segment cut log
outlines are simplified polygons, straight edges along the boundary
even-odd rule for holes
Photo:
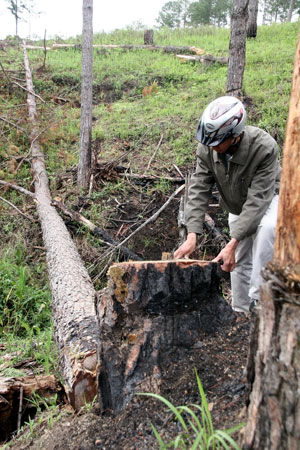
[[[228,325],[236,318],[231,308],[221,295],[219,285],[221,272],[219,264],[192,260],[173,260],[171,261],[131,262],[114,264],[110,267],[108,275],[109,281],[108,287],[99,294],[97,307],[101,338],[99,350],[100,367],[99,390],[102,408],[119,413],[137,391],[159,392],[161,381],[161,363],[166,354],[199,345],[200,341],[204,334],[214,332],[222,325]]]
[[[34,393],[45,399],[52,397],[56,394],[62,394],[63,390],[59,380],[52,375],[41,375],[39,376],[33,376],[13,378],[0,378],[0,442],[7,440],[11,433],[17,430],[17,426],[20,403],[19,399],[21,388],[23,391],[23,404],[22,411],[24,411],[27,406],[28,401]]]
[[[95,292],[92,283],[73,242],[61,218],[52,204],[51,194],[44,162],[44,156],[38,142],[39,131],[37,124],[37,114],[32,79],[25,43],[24,44],[24,61],[26,73],[26,82],[29,93],[27,99],[31,129],[30,135],[36,204],[39,219],[41,223],[46,253],[51,293],[51,302],[53,314],[54,333],[59,353],[60,371],[65,385],[65,389],[72,406],[77,410],[84,406],[85,402],[91,402],[97,393],[97,359],[96,354],[98,335],[98,329],[94,306]]]

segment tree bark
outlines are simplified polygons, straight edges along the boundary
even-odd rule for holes
[[[250,38],[255,38],[257,34],[257,25],[258,5],[258,0],[249,0],[248,11],[247,32],[247,37]]]
[[[242,87],[246,53],[246,29],[248,14],[248,0],[234,0],[233,7],[233,11],[231,19],[231,29],[229,49],[229,62],[228,66],[226,90],[227,95],[240,96],[242,95]]]
[[[32,78],[26,51],[26,47],[24,42],[24,60],[28,93],[27,99],[31,131],[30,135],[36,204],[38,213],[42,228],[44,242],[46,249],[47,262],[52,298],[52,306],[55,338],[60,356],[60,369],[68,397],[74,408],[78,409],[87,402],[93,399],[97,391],[97,364],[96,351],[98,343],[97,332],[97,324],[94,305],[95,293],[92,283],[73,242],[62,220],[55,209],[51,204],[51,195],[44,160],[44,156],[38,142],[37,114],[33,88]]]
[[[144,33],[144,45],[154,45],[154,33],[152,29],[148,30],[147,29]]]
[[[298,450],[300,439],[300,352],[299,348],[300,336],[300,231],[299,223],[300,217],[300,112],[299,108],[300,88],[300,36],[299,38],[295,58],[293,82],[285,141],[278,216],[274,253],[274,263],[269,265],[264,275],[265,281],[262,286],[259,313],[257,320],[258,339],[251,339],[256,348],[251,350],[248,365],[248,379],[252,387],[248,409],[248,416],[245,431],[243,449],[286,450]]]
[[[291,22],[293,12],[294,8],[295,0],[290,0],[289,8],[288,13],[287,22]]]
[[[289,110],[285,140],[281,179],[280,194],[278,217],[275,242],[274,258],[281,266],[299,264],[300,260],[300,203],[299,199],[300,195],[300,112],[299,108],[300,86],[300,77],[299,73],[300,61],[300,34],[299,37],[295,57],[293,80]]]
[[[99,352],[100,366],[99,389],[102,410],[110,409],[118,414],[131,399],[136,392],[159,392],[161,383],[164,358],[172,352],[176,354],[182,349],[201,345],[200,341],[205,333],[211,333],[235,320],[235,316],[231,308],[221,295],[219,287],[220,271],[218,264],[192,260],[175,260],[169,261],[135,262],[114,264],[110,267],[108,275],[109,279],[108,287],[100,293],[98,304],[98,318],[100,327],[101,341]]]
[[[92,122],[92,77],[93,55],[93,28],[92,24],[93,16],[93,0],[83,0],[83,21],[82,44],[82,77],[81,102],[80,142],[79,161],[78,172],[78,186],[84,189],[88,189],[91,171],[91,144]]]

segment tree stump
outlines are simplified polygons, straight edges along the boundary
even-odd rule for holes
[[[144,45],[154,45],[154,32],[151,28],[150,30],[145,30],[144,35]]]
[[[218,264],[191,260],[177,260],[173,261],[133,262],[113,264],[109,270],[109,286],[101,292],[98,299],[97,312],[100,328],[101,343],[100,348],[100,371],[99,384],[100,402],[103,409],[110,409],[116,413],[120,412],[136,392],[159,392],[161,380],[160,362],[168,352],[199,345],[200,338],[206,333],[212,333],[224,324],[228,325],[236,318],[231,308],[221,295],[219,285],[221,270]]]

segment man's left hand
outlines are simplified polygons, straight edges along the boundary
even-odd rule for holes
[[[236,266],[235,257],[235,251],[237,247],[239,242],[236,238],[232,238],[230,242],[226,245],[212,262],[218,262],[223,261],[222,265],[221,266],[222,270],[228,272],[232,272]]]

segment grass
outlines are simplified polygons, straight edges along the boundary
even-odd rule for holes
[[[201,401],[201,405],[195,404],[187,406],[185,405],[176,407],[164,397],[158,394],[146,393],[141,393],[138,395],[143,395],[150,396],[164,403],[170,411],[174,414],[174,418],[178,423],[179,432],[172,441],[165,443],[156,428],[152,424],[152,429],[158,442],[160,449],[165,450],[169,448],[179,449],[202,450],[219,450],[223,449],[228,450],[232,449],[239,450],[241,449],[231,436],[231,435],[243,427],[244,423],[238,425],[226,430],[215,430],[213,424],[211,413],[204,390],[199,377],[195,368],[196,379]]]

